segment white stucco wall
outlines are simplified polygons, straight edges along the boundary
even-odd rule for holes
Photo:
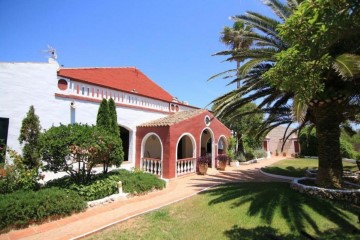
[[[267,140],[268,138],[268,151],[270,151],[274,156],[275,154],[277,149],[279,154],[281,154],[281,150],[283,142],[284,133],[286,129],[287,128],[283,126],[279,126],[270,131],[266,137]],[[298,139],[296,134],[292,134],[288,139],[285,144],[283,150],[287,155],[290,155],[295,153],[294,139]],[[288,129],[288,133],[292,131],[294,129]]]
[[[69,93],[69,91],[63,91],[59,90],[57,85],[58,81],[57,72],[59,65],[55,62],[50,63],[0,63],[0,88],[3,92],[0,95],[0,117],[9,118],[9,124],[7,144],[16,151],[21,152],[21,146],[19,145],[18,138],[22,121],[29,109],[30,105],[34,105],[35,113],[39,116],[42,129],[47,129],[54,125],[67,124],[74,122],[91,124],[95,124],[99,103],[83,100],[60,97],[56,97],[54,93]],[[117,106],[118,123],[130,131],[129,152],[129,162],[135,163],[135,146],[136,126],[142,123],[157,119],[168,114],[144,109],[136,109],[129,107]],[[158,100],[150,99],[146,99],[149,103],[154,105],[158,103]],[[70,108],[71,102],[75,102],[75,108]]]
[[[65,106],[64,101],[61,105],[54,97],[54,93],[57,87],[57,75],[58,63],[53,63],[0,63],[0,88],[3,92],[0,95],[0,117],[9,118],[9,124],[7,145],[19,152],[21,149],[17,139],[18,139],[22,121],[28,111],[30,106],[33,105],[35,109],[35,113],[40,117],[40,121],[43,128],[47,128],[60,122],[67,123],[69,119],[64,110],[70,106]]]

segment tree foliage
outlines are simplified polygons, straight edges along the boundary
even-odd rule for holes
[[[57,127],[52,127],[41,135],[40,142],[42,147],[41,152],[42,157],[46,164],[44,168],[55,172],[62,171],[66,172],[77,182],[85,182],[89,180],[92,173],[92,169],[95,165],[103,162],[103,158],[110,152],[113,152],[114,156],[118,156],[117,166],[119,166],[121,162],[121,155],[119,152],[120,147],[114,135],[110,134],[102,128],[79,124],[72,124],[68,125],[61,125]]]
[[[110,124],[111,126],[110,120],[110,116],[108,102],[106,99],[102,99],[102,100],[99,107],[97,115],[96,125],[105,129],[108,130],[110,129]]]
[[[216,115],[221,116],[229,115],[238,108],[251,101],[259,100],[259,109],[268,115],[260,132],[266,132],[281,124],[293,124],[295,119],[300,122],[299,129],[308,124],[314,124],[317,130],[319,161],[319,169],[316,182],[319,186],[340,188],[342,184],[342,167],[340,147],[340,124],[350,120],[358,123],[360,110],[359,57],[360,25],[359,10],[360,6],[357,0],[323,0],[287,1],[287,5],[275,0],[267,0],[266,3],[279,18],[274,19],[252,12],[234,17],[233,20],[241,20],[255,29],[253,33],[244,33],[242,37],[256,39],[250,49],[241,49],[234,53],[229,50],[230,59],[235,58],[246,62],[240,69],[243,86],[214,100],[217,104]]]
[[[41,129],[39,117],[35,114],[35,110],[33,106],[30,106],[29,110],[26,115],[22,122],[22,125],[20,130],[20,134],[18,139],[21,145],[23,143],[23,150],[22,148],[23,156],[23,162],[27,168],[32,169],[38,169],[40,165],[40,159],[39,150],[38,137],[39,139]]]
[[[101,159],[103,166],[103,172],[106,173],[110,165],[120,166],[124,158],[124,153],[122,145],[122,141],[120,137],[120,132],[117,120],[116,106],[114,101],[112,98],[108,101],[103,99],[99,107],[97,118],[97,126],[103,129],[107,134],[111,136],[116,143],[114,143],[114,148],[109,149],[109,151],[102,153]]]

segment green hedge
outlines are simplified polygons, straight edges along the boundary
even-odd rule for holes
[[[142,172],[130,172],[126,170],[116,170],[118,171],[113,171],[106,174],[100,174],[93,176],[89,183],[85,184],[78,184],[72,181],[72,178],[66,177],[47,182],[47,187],[51,187],[55,186],[76,191],[84,200],[89,201],[100,199],[116,193],[117,193],[117,183],[122,180],[123,186],[123,191],[127,193],[135,194],[139,194],[150,191],[154,189],[163,189],[165,186],[165,182],[154,175]]]
[[[41,222],[53,216],[59,217],[69,215],[75,212],[80,212],[86,208],[86,203],[75,191],[66,191],[62,189],[54,188],[49,188],[36,191],[20,191],[4,195],[0,195],[0,232],[5,232],[12,228],[19,228],[27,226],[31,223],[36,222]]]

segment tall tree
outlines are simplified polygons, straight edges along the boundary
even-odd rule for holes
[[[38,140],[40,135],[40,131],[41,129],[39,117],[35,114],[35,110],[33,106],[30,106],[29,110],[27,113],[25,118],[23,119],[19,137],[18,139],[21,145],[23,143],[23,150],[22,148],[23,156],[23,162],[28,169],[38,169],[41,163],[40,161],[39,144]]]
[[[286,22],[280,28],[280,22],[250,11],[245,15],[235,16],[255,28],[256,41],[251,48],[231,55],[233,57],[248,60],[241,68],[242,74],[241,78],[244,84],[241,88],[218,98],[213,102],[221,102],[217,106],[216,113],[221,116],[227,115],[248,102],[256,100],[260,101],[259,108],[264,112],[269,114],[263,125],[263,131],[267,131],[280,124],[292,124],[296,118],[300,123],[300,129],[308,123],[315,124],[319,143],[319,173],[317,177],[317,185],[327,187],[341,187],[342,179],[342,165],[339,146],[339,125],[346,120],[356,120],[359,115],[359,89],[358,70],[360,65],[358,60],[359,24],[359,4],[354,0],[331,0],[317,1],[313,0],[303,1],[299,6],[296,1],[287,0],[287,6],[276,0],[269,0],[265,2],[272,8],[279,18]]]
[[[252,39],[243,37],[244,35],[252,32],[252,30],[250,26],[246,26],[244,22],[244,21],[239,20],[234,23],[232,28],[230,27],[224,27],[223,31],[221,33],[220,41],[224,43],[225,45],[229,46],[232,51],[236,51],[239,49],[246,49],[250,47],[252,43]],[[235,58],[234,61],[236,61],[236,67],[235,72],[236,70],[237,84],[237,88],[240,88],[239,72],[237,71],[239,70],[241,61]],[[220,54],[222,53],[217,53]]]
[[[265,74],[265,79],[284,91],[292,91],[294,95],[294,108],[300,117],[302,113],[311,112],[312,122],[316,127],[316,133],[318,140],[319,167],[316,181],[318,185],[328,187],[341,187],[343,170],[340,149],[340,125],[348,120],[355,120],[360,111],[360,7],[359,0],[327,0],[321,1],[309,0],[303,2],[289,19],[278,28],[282,38],[290,47],[276,56],[277,63],[270,71]]]
[[[256,132],[261,125],[263,120],[263,116],[262,112],[257,110],[257,107],[255,103],[249,103],[237,109],[233,113],[223,118],[222,121],[227,127],[236,133],[235,137],[237,145],[235,149],[236,149],[237,153],[245,153],[245,151],[250,149],[245,149],[245,145],[252,149],[257,148],[261,145],[262,136],[257,136]],[[248,113],[251,112],[254,114],[243,115],[244,112]]]
[[[107,130],[111,129],[110,128],[110,118],[108,102],[106,99],[102,99],[102,100],[99,107],[97,115],[96,125],[100,127],[102,127]]]
[[[124,155],[121,138],[120,137],[119,126],[118,128],[116,109],[115,103],[112,98],[108,101],[105,99],[103,99],[99,107],[97,118],[97,126],[105,130],[107,134],[113,137],[113,143],[107,142],[108,146],[106,146],[107,151],[103,151],[99,156],[103,164],[103,172],[107,174],[109,166],[113,164],[119,167],[123,161]]]
[[[287,5],[275,0],[265,1],[277,16],[277,19],[273,19],[254,12],[248,12],[243,15],[238,15],[231,18],[235,21],[242,21],[254,31],[242,31],[241,39],[250,39],[253,44],[249,47],[220,52],[214,55],[221,55],[230,56],[225,60],[230,61],[236,59],[244,62],[241,67],[236,70],[238,74],[237,79],[231,81],[229,84],[235,83],[240,79],[242,84],[240,88],[229,92],[219,97],[213,101],[215,107],[214,109],[216,116],[222,119],[232,114],[239,108],[256,100],[258,103],[258,107],[257,111],[245,111],[239,114],[238,117],[261,112],[265,113],[267,117],[257,132],[259,136],[282,124],[292,124],[294,119],[290,116],[291,108],[288,103],[292,98],[293,94],[290,92],[283,92],[263,80],[262,75],[274,65],[275,61],[275,54],[287,48],[286,44],[282,41],[276,30],[277,26],[288,18],[293,10],[297,5],[297,0],[288,0]],[[223,72],[210,78],[210,80],[222,75],[227,72]],[[229,75],[224,78],[228,79]]]
[[[108,100],[110,126],[111,132],[114,136],[114,139],[117,141],[115,150],[114,148],[110,155],[109,164],[120,165],[124,158],[124,153],[122,143],[122,141],[120,137],[120,131],[119,126],[117,121],[117,117],[116,106],[114,101],[111,97],[109,101]]]

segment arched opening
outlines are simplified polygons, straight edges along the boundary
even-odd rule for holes
[[[181,137],[180,138],[177,144],[177,152],[176,169],[176,173],[179,177],[179,175],[183,175],[189,173],[195,172],[196,160],[195,155],[196,157],[195,150],[195,142],[194,138],[190,135],[185,134]]]
[[[149,133],[143,138],[142,145],[141,169],[142,170],[146,172],[160,176],[162,176],[162,156],[163,148],[160,137],[157,134],[153,133]]]
[[[209,129],[204,129],[201,135],[201,146],[200,150],[201,156],[206,156],[208,159],[208,166],[211,167],[213,166],[214,153],[213,152],[213,134],[211,130]]]
[[[123,150],[124,152],[124,161],[128,161],[129,159],[129,155],[130,137],[130,131],[125,128],[121,126],[119,126],[120,132],[120,137],[122,141]]]
[[[222,135],[219,139],[218,144],[218,155],[226,154],[227,152],[228,145],[225,137],[223,136]]]

